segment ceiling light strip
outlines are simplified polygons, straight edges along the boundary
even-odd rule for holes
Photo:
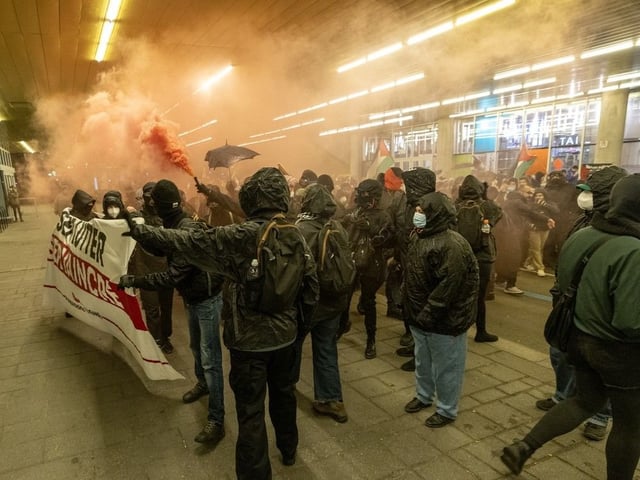
[[[496,95],[513,91],[519,90],[523,88],[523,85],[520,83],[511,85],[499,88],[493,90],[493,94]]]
[[[551,84],[556,82],[556,77],[551,77],[543,79],[523,83],[523,88],[531,88],[544,85]]]
[[[629,40],[627,41],[618,43],[599,48],[598,48],[583,52],[580,56],[581,59],[586,59],[608,54],[632,48],[634,44],[633,40]]]
[[[282,136],[278,136],[263,140],[256,141],[239,144],[239,146],[245,146],[270,142],[283,139],[287,137],[286,135],[280,135]]]
[[[21,141],[17,142],[21,147],[29,153],[31,154],[35,153],[35,150],[25,141]]]
[[[571,63],[576,60],[574,55],[567,56],[548,61],[535,64],[531,66],[531,71],[536,71],[557,66],[566,64]]]
[[[424,31],[411,36],[405,41],[406,45],[411,46],[419,43],[451,30],[456,26],[466,24],[515,4],[517,0],[502,0],[472,11],[455,19],[455,22],[450,20]],[[399,51],[403,48],[403,42],[397,42],[388,46],[340,66],[336,69],[337,73],[343,73],[385,56],[390,55]]]
[[[632,71],[634,72],[629,72],[620,74],[610,75],[607,79],[607,83],[611,83],[620,81],[629,80],[636,79],[634,78],[640,77],[640,71]]]
[[[198,126],[190,130],[185,131],[178,134],[179,138],[180,137],[190,134],[208,126],[212,125],[217,123],[219,121],[217,119],[213,119]]]
[[[120,8],[121,4],[121,0],[110,0],[108,4],[104,20],[103,20],[100,37],[94,57],[95,61],[100,62],[104,60],[111,36],[113,32]]]
[[[456,18],[455,23],[456,27],[464,24],[469,23],[478,19],[515,4],[515,0],[502,0],[495,3],[477,9],[465,15]]]
[[[203,139],[193,142],[186,144],[186,147],[188,147],[203,143],[210,141],[214,138],[210,136]]]

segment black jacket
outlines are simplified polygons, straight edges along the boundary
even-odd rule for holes
[[[423,229],[417,230],[411,235],[406,263],[405,280],[405,297],[404,306],[408,311],[407,319],[410,324],[428,332],[456,336],[465,333],[475,321],[479,283],[478,264],[469,243],[459,234],[449,228],[455,218],[455,209],[450,200],[443,194],[436,192],[425,195],[419,202],[427,218],[427,226]]]
[[[136,278],[134,286],[138,288],[149,290],[157,290],[163,288],[176,288],[187,304],[196,304],[220,293],[224,277],[201,270],[188,262],[185,256],[178,252],[174,252],[168,255],[168,268],[161,272],[153,272]],[[202,230],[206,225],[185,216],[177,224],[175,228],[183,230]]]
[[[307,191],[301,203],[301,213],[298,217],[296,224],[305,238],[312,254],[316,257],[320,249],[319,235],[326,222],[329,221],[336,211],[336,202],[326,188],[318,184],[307,187]],[[339,298],[325,294],[321,289],[320,292],[318,310],[322,309],[334,311],[342,311],[348,306],[349,296],[348,293]],[[317,257],[315,258],[317,267]]]
[[[495,238],[493,234],[493,229],[502,217],[502,209],[494,201],[485,198],[486,185],[472,175],[467,175],[459,188],[459,194],[456,203],[456,207],[467,200],[474,200],[480,203],[480,207],[483,213],[484,219],[488,219],[491,227],[491,232],[489,233],[488,240],[481,249],[475,252],[478,262],[487,263],[495,262],[496,252]]]
[[[301,281],[297,304],[279,313],[267,313],[254,310],[248,307],[245,285],[250,262],[256,255],[257,237],[261,222],[271,218],[275,213],[287,212],[289,192],[285,178],[275,168],[262,168],[245,183],[240,192],[240,205],[249,217],[244,223],[206,229],[180,230],[154,228],[138,224],[132,231],[132,236],[143,245],[172,254],[179,252],[186,261],[203,270],[221,274],[227,279],[229,302],[231,306],[230,316],[223,316],[225,344],[228,348],[247,351],[268,351],[282,348],[294,342],[298,333],[298,320],[309,323],[318,298],[318,282],[313,258],[305,241],[304,275]],[[306,313],[302,317],[298,316],[300,311]],[[307,323],[301,328],[309,328]]]

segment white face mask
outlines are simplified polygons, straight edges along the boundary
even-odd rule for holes
[[[111,218],[117,218],[120,212],[120,208],[116,207],[108,207],[107,210],[107,215]]]
[[[516,189],[515,185],[509,185],[507,188],[507,192],[512,192],[516,190]]]
[[[593,209],[593,193],[589,191],[582,191],[579,195],[577,199],[577,204],[582,210],[589,211]]]

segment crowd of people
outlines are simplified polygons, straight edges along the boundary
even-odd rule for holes
[[[261,168],[241,185],[196,184],[201,198],[191,203],[169,179],[146,183],[136,194],[137,206],[128,206],[118,191],[105,192],[101,215],[94,212],[96,199],[80,189],[72,196],[71,213],[84,221],[95,217],[125,220],[137,245],[127,273],[120,278],[119,288],[138,288],[149,330],[164,353],[173,353],[171,312],[174,287],[182,297],[188,322],[196,385],[182,396],[185,404],[209,395],[208,419],[195,441],[216,444],[225,436],[220,324],[231,361],[229,379],[234,395],[239,430],[236,445],[236,473],[240,479],[271,478],[265,419],[265,396],[269,395],[268,409],[283,465],[294,465],[298,440],[295,385],[299,378],[302,346],[311,337],[315,412],[343,423],[349,420],[341,388],[337,341],[351,328],[350,303],[365,321],[364,359],[376,358],[377,296],[384,284],[386,315],[401,320],[405,328],[396,354],[410,359],[400,368],[415,372],[416,395],[403,407],[410,414],[435,405],[435,411],[424,424],[437,429],[455,421],[464,378],[468,330],[475,325],[475,342],[496,342],[499,337],[489,332],[486,306],[498,284],[507,295],[523,295],[516,281],[521,270],[540,276],[557,275],[555,294],[563,292],[586,244],[600,235],[615,237],[592,270],[586,269],[576,314],[576,328],[568,353],[550,349],[550,360],[556,374],[557,392],[535,405],[548,413],[525,438],[504,449],[502,460],[513,473],[520,473],[527,458],[547,441],[586,422],[585,436],[595,440],[604,439],[610,417],[614,417],[607,452],[609,478],[632,478],[640,453],[640,443],[632,441],[640,431],[640,366],[639,357],[640,325],[633,315],[639,302],[633,293],[640,270],[640,195],[639,177],[614,166],[593,171],[586,180],[574,186],[562,171],[529,178],[471,175],[449,180],[428,169],[419,167],[406,171],[393,166],[376,178],[336,184],[331,176],[306,170],[295,180],[275,168]],[[299,237],[283,248],[295,268],[294,290],[277,308],[256,300],[254,275],[259,264],[256,246],[266,238],[270,224],[298,226]],[[323,234],[331,218],[340,224],[331,231],[344,236],[354,274],[349,288],[336,294],[321,277]]]

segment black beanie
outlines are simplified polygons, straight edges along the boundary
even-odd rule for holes
[[[157,208],[161,208],[164,210],[178,209],[180,207],[181,201],[180,193],[176,185],[169,180],[164,179],[159,181],[158,181],[151,191],[151,195]]]

